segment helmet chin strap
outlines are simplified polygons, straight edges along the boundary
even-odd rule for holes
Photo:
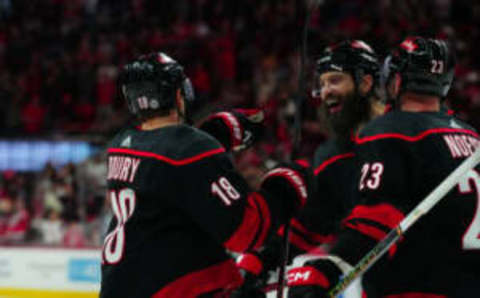
[[[386,101],[387,104],[391,104],[392,108],[396,108],[397,107],[397,103],[399,99],[399,95],[395,96],[393,96],[389,90],[388,86],[385,86],[384,88],[385,93]]]
[[[400,103],[400,97],[404,91],[401,87],[402,79],[400,75],[399,77],[398,73],[395,73],[393,77],[392,77],[387,81],[383,87],[384,89],[387,102],[387,104],[390,103],[394,109],[398,108]],[[398,92],[396,96],[392,95],[390,91],[389,90],[389,84],[390,86],[392,80],[396,80],[395,79],[399,80],[399,82],[394,83],[399,85],[394,88],[398,89]],[[398,75],[398,79],[397,78]]]
[[[176,109],[179,120],[179,124],[186,123],[187,121],[186,122],[186,117],[184,113],[178,108],[178,107],[177,105]]]
[[[396,73],[394,79],[397,80],[393,83],[395,83],[395,89],[398,90],[396,96],[391,96],[393,99],[395,104],[395,108],[400,108],[401,104],[401,98],[402,94],[406,92],[402,86],[403,81],[402,76],[398,73]]]
[[[179,119],[179,123],[185,123],[189,125],[192,125],[192,122],[188,114],[187,109],[187,103],[180,94],[181,94],[180,90],[178,90],[178,92],[176,94],[176,102],[175,106]],[[183,110],[181,109],[182,103],[181,103],[183,100]]]

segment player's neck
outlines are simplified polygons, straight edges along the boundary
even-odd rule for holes
[[[384,114],[385,114],[385,104],[374,98],[369,102],[371,102],[370,107],[370,116],[367,120],[362,122],[357,125],[357,127],[354,127],[353,132],[355,135],[359,133],[363,128],[366,124],[367,122],[380,116]]]
[[[440,111],[440,101],[438,97],[432,96],[421,95],[413,94],[405,94],[401,99],[400,109],[403,111],[412,112],[436,112]]]
[[[142,122],[141,126],[141,130],[153,130],[168,126],[180,124],[179,123],[178,115],[175,113],[170,114],[170,115],[162,117],[154,117],[146,120]]]

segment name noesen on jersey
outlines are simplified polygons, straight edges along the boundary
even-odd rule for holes
[[[480,140],[472,136],[464,135],[455,135],[450,134],[442,136],[447,145],[453,158],[462,158],[467,157],[473,154],[476,149],[480,147]]]
[[[136,158],[121,156],[110,156],[108,160],[108,173],[107,178],[108,180],[112,179],[127,182],[133,182],[137,170],[141,161],[140,159]]]

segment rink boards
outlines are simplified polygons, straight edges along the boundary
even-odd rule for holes
[[[98,292],[88,293],[73,292],[63,291],[57,291],[35,290],[26,290],[11,288],[13,289],[4,289],[0,290],[0,298],[98,298]]]
[[[100,282],[100,251],[96,249],[67,249],[45,248],[0,247],[0,298],[6,297],[11,298],[85,298],[98,297],[99,286]]]
[[[97,298],[100,286],[100,249],[71,249],[15,247],[0,247],[0,298]],[[358,282],[344,294],[342,298],[361,298],[361,288]],[[295,259],[295,266],[303,264],[305,260],[315,256],[304,255]],[[276,292],[267,292],[267,298],[276,298]],[[276,283],[275,278],[271,278],[270,283]]]

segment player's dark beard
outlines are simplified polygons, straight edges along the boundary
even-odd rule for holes
[[[328,129],[335,137],[341,141],[349,142],[352,134],[353,130],[357,128],[359,124],[365,121],[369,118],[369,103],[367,98],[356,96],[354,92],[351,92],[343,97],[340,102],[344,103],[340,112],[333,114],[329,114],[325,105],[321,105],[321,111],[325,124]]]

